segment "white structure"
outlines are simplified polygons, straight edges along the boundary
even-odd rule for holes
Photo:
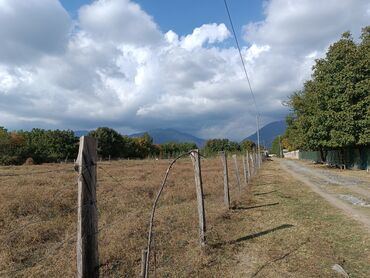
[[[295,150],[295,151],[288,152],[284,152],[284,158],[295,159],[299,159],[299,150]]]

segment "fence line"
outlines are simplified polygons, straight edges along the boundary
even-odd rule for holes
[[[154,202],[150,218],[147,249],[143,251],[142,258],[145,258],[143,270],[144,277],[148,277],[149,273],[149,267],[152,244],[153,240],[154,216],[156,207],[160,196],[165,186],[169,174],[172,167],[178,159],[190,154],[193,162],[195,176],[197,188],[202,184],[202,178],[200,164],[200,155],[198,150],[182,154],[173,160],[168,167],[159,191]],[[262,158],[260,154],[254,153],[251,154],[247,152],[247,154],[242,156],[244,173],[244,178],[247,184],[256,174],[259,167],[259,163],[262,163]],[[92,164],[84,165],[81,161],[85,162],[90,160],[85,156],[79,157],[80,166],[80,172],[78,176],[78,181],[85,181],[83,177],[86,173],[91,175],[92,166],[101,170],[116,183],[121,185],[122,181],[118,179],[107,170],[92,160]],[[228,184],[227,157],[224,151],[225,162],[223,166],[224,172],[224,202],[226,207],[230,209],[230,200]],[[201,244],[205,245],[205,225],[204,204],[201,205],[202,209],[198,209],[200,222],[200,234]],[[97,201],[96,197],[84,202],[80,202],[74,209],[81,211],[87,207],[97,210]],[[5,243],[14,237],[14,233],[18,234],[23,231],[26,227],[39,223],[44,223],[49,220],[36,220],[12,231]],[[66,169],[54,170],[31,173],[26,173],[15,175],[0,175],[0,177],[6,176],[26,176],[34,174],[39,174],[67,172],[74,172],[74,170]],[[92,236],[96,235],[101,231],[120,223],[120,218],[111,223],[99,228],[96,223],[96,229],[92,230],[86,234]],[[239,172],[236,155],[232,155],[234,160],[239,194],[241,190]],[[48,254],[58,250],[61,246],[76,236],[73,235],[54,247],[48,251],[43,258]],[[66,188],[65,186],[54,194],[52,201],[55,201]],[[204,202],[203,189],[198,195],[198,204]],[[96,257],[95,270],[95,274],[99,276],[99,262]],[[77,267],[79,277],[99,277],[97,276],[84,276],[80,267]],[[87,193],[94,195],[94,192],[90,192],[92,188],[87,188]],[[95,236],[96,250],[98,243],[97,239]],[[16,268],[15,273],[20,270]],[[199,156],[196,158],[196,153]]]

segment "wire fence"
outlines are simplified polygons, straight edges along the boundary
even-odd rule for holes
[[[40,270],[39,274],[42,275],[49,273],[50,269],[46,267],[49,261],[47,257],[58,257],[58,252],[64,247],[73,248],[71,244],[76,242],[76,235],[74,230],[71,230],[71,227],[67,227],[65,230],[64,238],[61,242],[48,244],[47,250],[35,260],[32,261],[32,264],[26,267],[13,265],[10,269],[2,270],[0,272],[0,276],[10,277],[23,272],[30,268],[36,267]],[[31,230],[35,227],[44,225],[54,220],[55,216],[46,217],[45,215],[41,217],[37,215],[27,220],[28,222],[21,225],[9,231],[2,240],[2,246],[11,248],[12,243],[21,237],[26,230]],[[69,173],[75,173],[77,174],[70,177],[77,181],[80,175],[74,171],[76,169],[64,168],[51,170],[16,173],[17,174],[12,173],[0,174],[0,183],[9,178],[16,178],[42,175],[47,174],[52,179],[56,179],[58,174]],[[52,193],[53,194],[52,198],[47,200],[47,204],[51,204],[57,202],[65,198],[65,195],[74,197],[77,192],[76,182],[70,182],[63,180],[60,188]],[[126,186],[123,181],[118,175],[112,174],[109,170],[110,165],[108,164],[98,162],[96,166],[100,172],[99,176],[102,178],[109,178],[112,183],[121,188]],[[99,227],[98,228],[97,234],[114,227],[115,226],[122,223],[122,221],[126,216],[117,217],[113,222]],[[80,206],[66,207],[69,213],[77,212],[78,209],[91,204],[91,203]],[[105,196],[99,196],[99,203],[109,203],[109,199],[105,199]],[[156,268],[155,256],[155,247],[151,245],[154,250],[154,272]],[[98,185],[99,187],[104,186],[101,180]],[[95,201],[93,206],[98,206],[97,201]],[[151,240],[148,240],[149,244],[151,244]],[[86,167],[82,170],[85,171]]]

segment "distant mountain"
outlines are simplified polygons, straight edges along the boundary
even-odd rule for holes
[[[76,137],[86,136],[89,132],[88,130],[87,130],[76,130],[78,131],[74,131],[75,138]]]
[[[278,135],[282,135],[285,133],[286,129],[286,122],[284,121],[276,121],[266,125],[260,129],[260,144],[264,144],[267,148],[271,148],[272,142]],[[257,134],[255,133],[242,140],[242,141],[246,140],[250,140],[256,142],[257,144]]]
[[[180,132],[174,129],[169,128],[167,129],[155,129],[148,131],[149,135],[153,138],[153,142],[156,144],[161,144],[171,142],[176,142],[180,143],[187,142],[195,143],[200,149],[204,145],[206,140],[202,139],[186,133]],[[140,137],[146,132],[141,132],[143,133],[138,133],[130,135],[128,136],[135,138]]]

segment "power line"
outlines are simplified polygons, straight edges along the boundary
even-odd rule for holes
[[[227,12],[230,23],[234,37],[238,50],[240,57],[243,69],[249,86],[249,88],[253,101],[257,115],[259,116],[259,112],[257,106],[255,98],[251,85],[250,81],[246,68],[244,60],[242,55],[240,46],[238,41],[233,23],[230,12],[228,6],[227,2],[228,1],[224,0],[225,7]]]
[[[250,92],[254,105],[256,113],[257,131],[257,146],[259,154],[260,152],[260,147],[259,124],[259,120],[260,114],[258,108],[253,91],[248,74],[246,68],[244,60],[242,55],[240,46],[237,37],[235,30],[230,12],[228,7],[227,0],[224,0],[225,7],[227,12],[230,23],[234,37],[237,47],[241,61],[242,65],[248,84]]]

